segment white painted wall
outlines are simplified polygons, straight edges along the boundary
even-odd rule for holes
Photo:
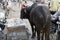
[[[19,3],[15,3],[9,2],[9,5],[6,7],[9,9],[9,13],[8,17],[9,19],[12,18],[19,18],[20,16],[20,8]]]

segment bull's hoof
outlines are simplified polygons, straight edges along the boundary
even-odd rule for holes
[[[33,38],[35,38],[35,36],[30,37]]]
[[[41,40],[39,39],[37,38],[37,40]]]
[[[36,35],[32,35],[31,39],[32,38],[35,38]]]

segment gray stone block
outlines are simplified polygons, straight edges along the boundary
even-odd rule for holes
[[[25,32],[11,32],[13,33],[9,33],[7,36],[7,40],[28,40],[27,33]]]

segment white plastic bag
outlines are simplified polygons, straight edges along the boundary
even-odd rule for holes
[[[4,18],[5,17],[5,13],[1,12],[0,13],[0,18]]]

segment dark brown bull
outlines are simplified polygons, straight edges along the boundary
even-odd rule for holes
[[[37,6],[37,4],[31,7],[33,8],[29,11],[31,12],[27,14],[31,14],[29,16],[28,18],[31,24],[32,28],[32,36],[33,38],[35,34],[34,31],[33,24],[35,26],[35,30],[37,33],[37,40],[40,40],[40,33],[42,32],[43,35],[42,36],[45,34],[45,40],[49,40],[48,37],[50,35],[48,35],[50,27],[50,25],[51,19],[50,21],[51,17],[49,10],[46,6]],[[29,15],[26,15],[24,16],[28,16]],[[42,38],[42,40],[43,40],[43,39]]]

